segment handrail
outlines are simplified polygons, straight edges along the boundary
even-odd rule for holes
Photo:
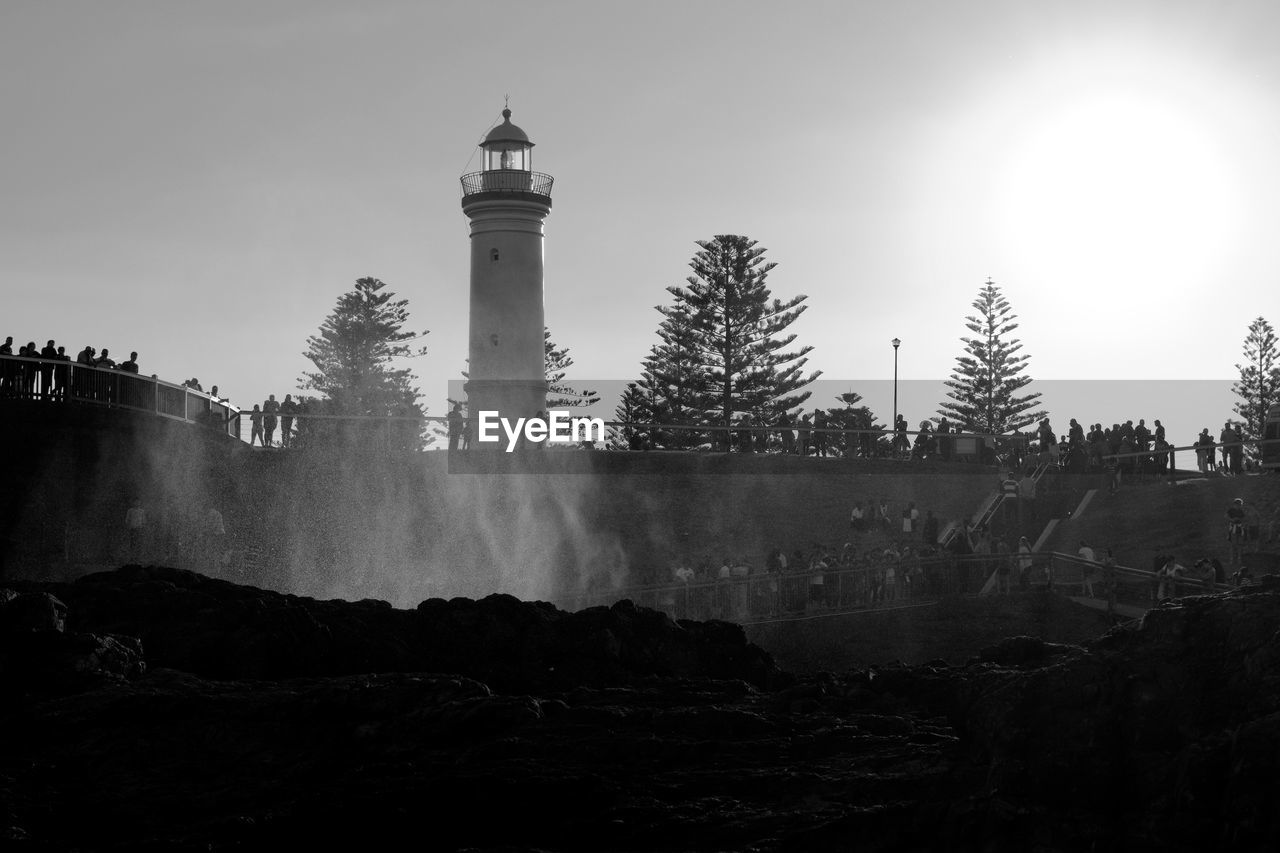
[[[549,197],[554,180],[552,176],[544,173],[522,170],[488,170],[466,174],[460,178],[463,198],[482,193],[498,193],[502,194],[527,193]]]
[[[5,355],[0,355],[0,399],[36,400],[53,404],[72,403],[146,412],[162,417],[203,425],[238,437],[241,411],[229,402],[185,386],[115,368],[98,367],[69,360]]]
[[[1046,551],[916,557],[815,570],[756,572],[741,576],[627,586],[616,590],[587,591],[566,597],[560,602],[571,610],[626,599],[663,611],[676,618],[730,618],[748,621],[810,611],[814,607],[813,587],[822,587],[817,606],[825,614],[861,612],[935,601],[942,596],[978,595],[1003,561],[1008,576],[1022,586],[1060,590],[1084,584],[1085,569],[1092,569],[1095,598],[1103,602],[1112,594],[1128,603],[1151,605],[1164,598],[1175,597],[1181,589],[1216,593],[1231,589],[1231,584],[1210,582],[1191,576],[1160,578],[1152,571],[1117,565],[1113,568],[1117,590],[1105,590],[1105,564],[1062,552]],[[891,579],[886,576],[888,568],[895,570]]]

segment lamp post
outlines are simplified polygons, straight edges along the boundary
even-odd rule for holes
[[[895,337],[891,342],[894,350],[894,370],[893,393],[893,412],[892,437],[891,443],[892,453],[895,457],[898,450],[896,445],[897,439],[898,403],[898,350],[901,343],[900,339]]]

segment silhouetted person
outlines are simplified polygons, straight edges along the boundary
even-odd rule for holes
[[[78,366],[72,375],[72,395],[78,399],[92,399],[94,379],[92,372],[89,368],[93,367],[94,362],[95,350],[92,346],[87,346],[78,353],[75,360]]]
[[[9,396],[15,394],[14,382],[17,364],[6,357],[0,363],[0,395]],[[12,336],[8,336],[0,347],[0,357],[13,356],[12,344],[13,340]]]
[[[263,404],[262,408],[263,414],[263,423],[265,435],[266,446],[269,447],[273,446],[274,440],[274,434],[277,424],[277,415],[281,407],[272,393]]]
[[[951,431],[951,427],[947,419],[943,417],[939,421],[936,431],[938,438],[938,446],[939,454],[943,460],[948,460],[951,458],[952,446],[950,435]]]
[[[777,424],[780,430],[779,435],[782,445],[782,452],[785,454],[791,454],[795,453],[796,447],[795,432],[791,429],[792,421],[787,413],[783,412],[778,419]]]
[[[457,450],[462,442],[465,425],[465,419],[462,413],[461,403],[456,403],[447,415],[448,447],[450,451]]]
[[[59,363],[55,366],[54,375],[54,395],[61,400],[65,400],[67,393],[68,376],[70,369],[68,365],[72,358],[66,354],[65,347],[59,346],[56,352],[56,358]]]
[[[263,414],[259,405],[255,403],[249,416],[251,427],[251,435],[250,446],[253,447],[255,438],[262,447],[266,446],[263,436]]]
[[[1196,443],[1197,460],[1200,472],[1207,475],[1213,472],[1214,442],[1206,426],[1198,437]]]
[[[292,399],[291,395],[287,394],[280,408],[281,436],[281,446],[286,448],[291,446],[292,440],[292,433],[294,420],[298,410],[298,406]]]
[[[118,369],[127,372],[135,374],[139,374],[139,366],[137,362],[138,355],[136,351],[130,353],[130,359],[118,365]]]
[[[895,423],[893,445],[893,455],[897,455],[909,449],[909,442],[907,434],[908,428],[908,424],[904,415],[898,414]]]
[[[41,363],[39,369],[41,380],[41,396],[48,401],[53,395],[53,377],[55,364],[58,359],[58,351],[52,338],[40,352]]]
[[[36,378],[38,373],[38,365],[33,361],[22,363],[21,368],[22,378],[23,396],[32,399],[35,395]],[[30,359],[35,359],[39,357],[39,351],[36,347],[34,341],[30,341],[19,353]]]
[[[822,457],[827,456],[828,438],[828,434],[824,431],[828,425],[825,413],[819,409],[815,409],[813,420],[813,443],[815,450],[815,455]]]

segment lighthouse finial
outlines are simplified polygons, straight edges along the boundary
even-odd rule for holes
[[[509,93],[504,96],[504,109],[502,113],[504,119],[509,120],[511,113],[509,106]]]

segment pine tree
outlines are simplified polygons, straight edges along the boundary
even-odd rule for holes
[[[1258,317],[1250,325],[1242,347],[1246,363],[1235,365],[1241,378],[1233,386],[1233,391],[1240,399],[1233,410],[1243,421],[1245,439],[1257,439],[1262,437],[1266,416],[1271,405],[1280,401],[1280,365],[1278,359],[1277,337],[1273,328],[1263,317]]]
[[[958,357],[955,371],[947,382],[949,401],[940,403],[938,414],[950,419],[964,431],[988,434],[999,434],[1020,429],[1045,417],[1045,411],[1036,409],[1040,393],[1017,394],[1033,380],[1022,373],[1029,359],[1029,355],[1018,355],[1023,346],[1018,340],[1009,338],[1010,333],[1017,329],[1016,316],[998,288],[989,278],[972,304],[979,315],[966,317],[966,327],[976,336],[962,338],[966,354]]]
[[[645,359],[639,384],[650,399],[649,412],[653,423],[672,425],[695,426],[702,423],[707,401],[706,371],[700,359],[698,332],[685,306],[676,305],[668,308],[657,307],[663,318],[657,332],[660,343],[651,348],[650,355]],[[704,439],[704,433],[691,429],[654,430],[653,443],[657,446],[679,449],[697,447]]]
[[[340,296],[335,308],[320,326],[319,334],[309,337],[304,355],[316,369],[304,372],[298,381],[298,389],[318,392],[319,397],[305,397],[299,402],[309,413],[377,418],[421,418],[425,411],[418,403],[419,393],[411,370],[393,366],[396,360],[425,354],[426,347],[414,348],[411,343],[426,334],[403,330],[409,318],[407,300],[397,300],[381,280],[368,277],[357,280],[353,290]],[[387,429],[387,422],[380,424],[358,421],[335,422],[342,428],[328,429],[323,419],[305,425],[300,417],[298,430],[303,438],[318,439],[322,434],[367,439]],[[417,449],[422,446],[421,423],[391,421],[397,445]]]
[[[626,386],[615,412],[615,420],[626,423],[636,424],[653,422],[649,396],[637,382],[629,382]],[[619,426],[611,429],[609,449],[620,450],[647,450],[650,446],[648,431],[637,426]]]
[[[838,455],[852,458],[859,455],[867,457],[890,454],[890,441],[886,427],[877,423],[875,415],[868,406],[858,405],[862,400],[861,395],[851,391],[840,395],[838,399],[846,405],[825,410],[828,429],[857,430],[864,432],[828,436],[828,446],[838,451]]]
[[[783,333],[806,309],[803,294],[786,301],[771,299],[766,277],[777,264],[765,261],[765,250],[745,236],[717,235],[712,241],[697,241],[701,249],[689,263],[695,274],[687,279],[688,287],[668,287],[675,304],[659,309],[669,319],[680,311],[687,312],[692,329],[691,344],[695,360],[703,372],[704,390],[698,403],[704,423],[732,426],[740,414],[749,414],[756,423],[773,421],[780,413],[797,409],[810,395],[799,390],[822,375],[817,370],[806,377],[801,374],[812,346],[786,351],[797,335]],[[717,439],[724,444],[727,436],[721,432]]]
[[[568,353],[568,348],[558,348],[551,339],[549,329],[544,328],[545,375],[548,386],[546,405],[547,410],[589,406],[599,402],[599,396],[595,391],[585,390],[580,391],[565,383],[564,379],[568,370],[575,363]]]

